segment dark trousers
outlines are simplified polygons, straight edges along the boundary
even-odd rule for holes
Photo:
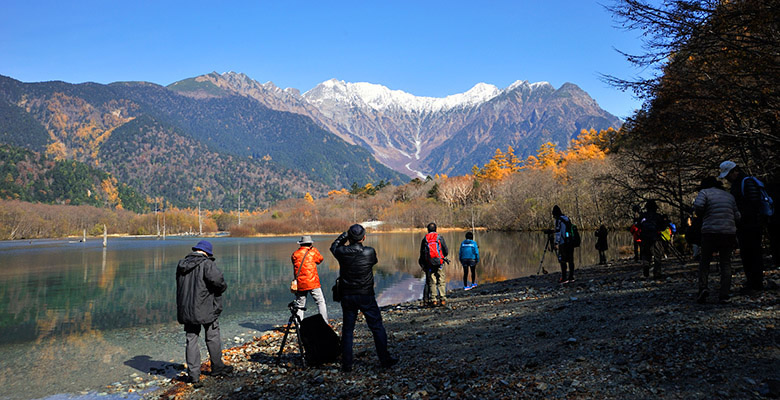
[[[558,244],[558,258],[561,269],[561,279],[565,281],[566,280],[574,280],[574,247],[570,245],[564,244]],[[568,276],[567,273],[567,266],[568,268]]]
[[[759,290],[763,288],[763,266],[761,242],[762,238],[761,227],[752,228],[746,227],[744,228],[738,228],[737,234],[737,238],[739,242],[740,252],[746,278],[745,286],[750,289]]]
[[[199,335],[201,328],[201,324],[184,324],[184,328],[186,333],[186,344],[185,355],[186,361],[189,371],[189,375],[193,381],[198,381],[200,376],[201,356],[199,346]],[[221,368],[224,364],[221,357],[221,340],[219,327],[219,323],[216,319],[213,323],[203,324],[205,341],[211,362],[212,370],[215,368]]]
[[[598,250],[599,254],[599,264],[602,265],[606,264],[607,262],[606,250]]]
[[[650,272],[651,265],[653,269],[653,274],[656,278],[661,276],[661,265],[660,261],[662,256],[661,244],[658,240],[651,238],[647,239],[643,238],[641,244],[641,256],[643,263],[643,268],[644,276],[649,276]]]
[[[467,286],[468,277],[469,273],[469,269],[471,272],[471,280],[472,284],[476,282],[476,277],[475,273],[476,265],[476,260],[472,259],[463,259],[461,261],[463,268],[463,279],[464,287]]]
[[[720,276],[720,285],[719,294],[720,298],[728,298],[731,282],[731,257],[735,242],[735,235],[731,234],[719,234],[703,233],[701,243],[701,257],[699,267],[698,279],[699,293],[708,289],[708,280],[710,263],[713,257],[713,253],[717,251],[719,254]]]
[[[634,253],[634,259],[635,261],[639,261],[640,259],[640,250],[641,242],[639,241],[633,241]]]
[[[353,353],[354,330],[357,317],[358,311],[362,312],[371,331],[373,336],[377,353],[380,363],[384,364],[388,362],[390,357],[387,347],[387,335],[383,325],[380,310],[373,295],[343,295],[341,303],[343,316],[342,337],[342,368],[351,368],[354,362]]]

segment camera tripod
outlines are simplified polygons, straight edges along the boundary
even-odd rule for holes
[[[283,353],[288,336],[291,330],[295,330],[302,366],[306,366],[304,348],[302,344],[301,334],[300,330],[301,326],[301,321],[297,313],[300,310],[305,312],[306,307],[298,307],[293,300],[288,304],[291,314],[287,324],[284,328],[284,334],[277,357],[277,364],[281,363],[281,357]]]
[[[543,268],[543,264],[545,256],[548,251],[552,252],[554,247],[554,233],[552,233],[545,231],[547,235],[547,239],[545,245],[544,251],[540,262],[538,272],[537,270],[537,275],[541,273],[548,274],[547,270]]]

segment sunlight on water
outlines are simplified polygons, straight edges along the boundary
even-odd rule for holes
[[[144,370],[133,362],[142,359],[162,365],[182,364],[184,339],[181,326],[176,322],[175,291],[175,270],[177,263],[199,239],[195,238],[141,238],[110,239],[106,249],[98,238],[82,243],[63,240],[43,240],[0,242],[0,357],[0,398],[20,399],[39,398],[61,393],[76,393],[100,388]],[[213,238],[214,254],[228,284],[221,323],[224,346],[234,345],[234,338],[249,340],[253,335],[285,322],[290,315],[285,306],[292,298],[288,287],[293,275],[290,259],[298,237],[268,238]],[[368,234],[365,244],[377,250],[379,262],[375,269],[376,292],[379,303],[384,305],[420,299],[424,275],[417,264],[423,231],[416,233]],[[546,237],[538,233],[476,233],[482,259],[476,272],[480,283],[514,278],[537,273]],[[314,236],[315,245],[326,258],[318,269],[326,297],[330,298],[330,287],[338,275],[338,264],[327,249],[335,236]],[[448,286],[452,289],[462,288],[462,270],[457,261],[457,250],[464,232],[445,232],[452,262],[446,268]],[[589,234],[584,234],[578,264],[594,264],[598,258]],[[332,318],[341,318],[340,305],[329,301],[328,308]],[[554,257],[547,254],[544,267],[553,273],[558,270]],[[628,245],[629,234],[611,236]],[[609,258],[615,258],[617,244],[612,243]],[[307,314],[313,314],[317,307],[309,307]]]

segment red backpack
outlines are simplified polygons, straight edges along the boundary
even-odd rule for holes
[[[428,260],[430,265],[435,268],[441,266],[443,262],[443,257],[441,253],[441,248],[440,243],[437,232],[429,232],[425,237],[428,247]]]

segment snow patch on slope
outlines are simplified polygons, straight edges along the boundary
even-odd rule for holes
[[[364,82],[351,83],[333,79],[320,84],[311,90],[303,94],[306,99],[315,104],[325,101],[332,101],[362,106],[381,111],[397,108],[409,112],[433,112],[462,107],[468,107],[484,103],[500,94],[501,90],[493,85],[482,83],[477,84],[469,91],[441,98],[416,96],[400,90],[393,90],[381,85]]]
[[[443,98],[416,96],[401,90],[392,90],[382,85],[365,82],[352,83],[335,79],[331,79],[320,84],[301,95],[312,103],[317,105],[327,102],[347,104],[382,111],[394,109],[398,109],[408,112],[434,112],[445,111],[458,108],[467,108],[480,105],[504,93],[512,91],[522,87],[526,87],[532,90],[546,86],[552,86],[547,82],[539,82],[531,84],[527,81],[516,81],[503,90],[493,85],[485,83],[479,83],[466,92],[451,95]]]

